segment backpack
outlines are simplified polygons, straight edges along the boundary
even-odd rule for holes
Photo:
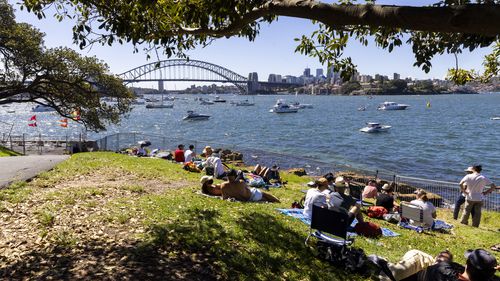
[[[351,273],[355,273],[367,276],[371,273],[368,267],[369,263],[363,249],[328,243],[329,242],[317,241],[317,247],[318,253],[320,258],[326,260],[335,267],[344,269]]]
[[[376,238],[380,236],[382,236],[382,230],[377,224],[370,222],[358,222],[354,228],[356,233],[363,236],[372,238]]]
[[[368,209],[367,214],[369,217],[374,218],[382,218],[383,216],[384,215],[388,213],[388,212],[384,207],[380,206],[370,206]]]

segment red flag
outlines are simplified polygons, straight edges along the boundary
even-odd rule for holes
[[[60,122],[64,123],[68,123],[68,119],[66,118],[59,120]]]
[[[34,115],[28,120],[30,121],[34,121],[32,120],[36,121],[37,119],[36,120],[36,115]]]
[[[65,127],[65,128],[69,125],[67,123],[63,123],[58,125],[62,126],[60,127]]]
[[[37,127],[37,123],[35,122],[33,123],[29,123],[28,126],[33,127]]]

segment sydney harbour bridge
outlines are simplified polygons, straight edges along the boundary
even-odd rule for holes
[[[159,82],[159,89],[162,89],[163,82],[168,81],[187,81],[229,83],[234,84],[239,90],[241,94],[254,94],[260,91],[270,91],[278,89],[283,89],[300,86],[301,84],[280,82],[259,82],[256,74],[250,74],[248,78],[226,68],[215,64],[198,60],[174,59],[154,62],[140,66],[118,75],[118,77],[122,79],[124,83],[147,82]]]

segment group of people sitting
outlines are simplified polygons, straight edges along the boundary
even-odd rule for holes
[[[280,201],[278,198],[267,192],[261,191],[260,189],[253,187],[249,187],[245,181],[241,179],[241,171],[237,171],[232,169],[225,174],[226,181],[220,184],[214,184],[214,177],[205,175],[200,180],[202,193],[214,196],[220,196],[224,199],[232,199],[243,202],[269,202],[273,203],[275,202],[279,203]]]
[[[369,199],[367,200],[374,199],[375,201],[375,206],[380,206],[385,208],[388,213],[397,213],[399,210],[399,205],[395,203],[394,187],[387,183],[382,186],[379,193],[376,181],[374,180],[369,180],[368,185],[363,189],[362,196],[363,200]],[[424,227],[432,228],[434,224],[434,220],[437,216],[436,209],[435,207],[429,199],[425,190],[421,189],[417,189],[414,193],[417,198],[411,201],[410,200],[410,204],[421,207],[423,211],[423,219]]]

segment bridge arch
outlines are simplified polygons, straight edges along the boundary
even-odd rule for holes
[[[140,66],[118,75],[125,83],[152,81],[190,81],[211,82],[232,83],[244,94],[248,92],[247,83],[248,85],[248,79],[241,75],[224,67],[214,64],[198,60],[173,59],[154,62]]]

